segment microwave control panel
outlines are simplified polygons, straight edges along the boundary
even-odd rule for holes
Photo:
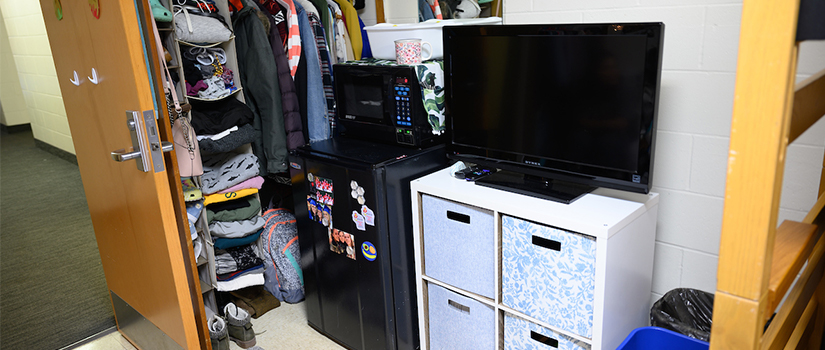
[[[412,91],[407,77],[396,77],[395,81],[392,87],[392,91],[395,101],[394,120],[396,127],[396,142],[406,144],[414,144],[414,139],[412,130],[413,126],[412,118],[411,103]]]
[[[406,77],[396,77],[395,82],[392,87],[393,91],[392,90],[395,102],[395,123],[397,127],[412,127],[412,117],[410,101],[412,94],[408,80]]]

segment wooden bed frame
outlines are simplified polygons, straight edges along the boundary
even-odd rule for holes
[[[796,35],[799,0],[745,0],[743,6],[723,220],[710,349],[820,349],[825,321],[825,284],[823,280],[825,241],[823,237],[825,196],[825,167],[817,190],[812,188],[818,199],[802,222],[785,221],[776,228],[787,146],[825,114],[825,69],[794,87],[798,53]]]

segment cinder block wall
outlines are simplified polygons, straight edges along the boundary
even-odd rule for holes
[[[3,107],[0,110],[0,124],[11,127],[21,125],[29,124],[28,110],[24,99],[12,53],[4,21],[0,15],[0,103]]]
[[[597,0],[575,1],[551,0],[504,0],[504,23],[509,24],[535,23],[635,22],[652,21],[665,23],[664,55],[654,173],[654,191],[661,195],[657,232],[652,301],[673,288],[686,287],[715,292],[727,160],[742,5],[741,1],[717,0]],[[801,220],[814,202],[825,151],[825,119],[790,146],[787,157],[780,219]],[[801,47],[798,80],[825,68],[825,41],[803,43]]]
[[[35,138],[53,146],[74,154],[74,149],[60,89],[57,78],[39,2],[31,0],[24,1],[14,0],[0,0],[0,10],[4,20],[13,59],[29,120]],[[19,106],[21,101],[11,95],[7,96],[5,93],[1,96],[4,109],[7,104]]]

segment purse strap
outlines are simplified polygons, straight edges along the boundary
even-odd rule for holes
[[[163,52],[163,47],[154,17],[152,13],[152,27],[156,43],[158,55],[158,59],[162,67],[161,73],[164,84],[163,83],[165,89],[172,97],[176,114],[180,117],[182,109],[179,102],[174,84],[170,75]]]

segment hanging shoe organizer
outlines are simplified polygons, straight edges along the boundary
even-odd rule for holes
[[[176,78],[176,91],[181,104],[197,101],[220,101],[231,97],[245,103],[239,75],[233,33],[227,0],[199,0],[150,0],[163,45],[168,68]],[[219,312],[215,292],[218,286],[216,270],[214,240],[209,231],[209,225],[205,208],[201,205],[201,210],[193,226],[192,243],[205,307],[215,312]],[[204,194],[200,191],[203,186],[201,176],[183,179],[184,195],[187,205],[203,200]],[[246,144],[232,152],[251,153],[251,144]],[[193,77],[200,73],[205,78],[193,82]],[[191,119],[191,110],[184,113]]]

